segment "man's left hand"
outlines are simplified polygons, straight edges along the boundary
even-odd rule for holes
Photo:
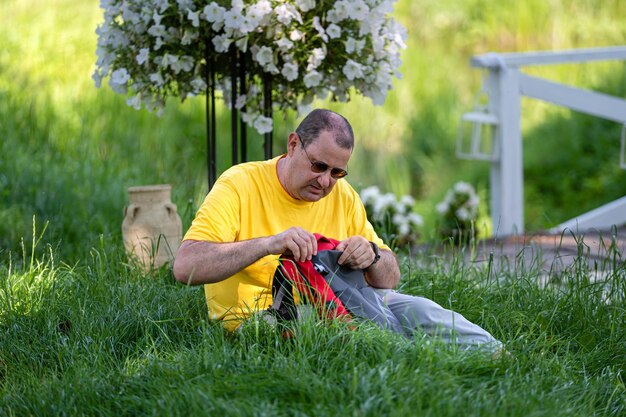
[[[343,252],[337,261],[341,265],[346,266],[352,269],[366,269],[371,266],[375,258],[375,254],[369,241],[361,236],[352,236],[342,241],[337,245],[336,249]]]

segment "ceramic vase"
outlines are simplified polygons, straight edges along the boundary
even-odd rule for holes
[[[180,245],[182,234],[182,223],[177,211],[176,205],[171,202],[171,185],[149,185],[147,186],[137,186],[128,188],[129,200],[129,205],[124,208],[124,219],[122,225],[122,231],[125,249],[131,259],[139,262],[146,270],[159,267],[173,260]]]

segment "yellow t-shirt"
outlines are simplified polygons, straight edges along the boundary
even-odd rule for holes
[[[245,163],[232,167],[222,174],[206,197],[184,239],[217,242],[233,242],[278,234],[296,225],[312,233],[318,233],[340,241],[355,235],[360,235],[384,248],[389,249],[377,235],[367,219],[365,210],[358,194],[344,179],[338,180],[331,193],[317,202],[308,202],[295,199],[288,194],[278,180],[277,167],[280,156],[267,161]],[[210,318],[223,320],[226,329],[235,330],[243,320],[255,311],[266,309],[271,305],[271,286],[279,255],[271,255],[261,259],[229,278],[217,283],[204,285]]]

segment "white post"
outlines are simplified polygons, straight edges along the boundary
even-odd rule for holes
[[[524,231],[522,142],[520,120],[520,104],[521,100],[520,87],[520,71],[516,68],[509,68],[504,65],[490,68],[490,75],[489,79],[491,96],[490,100],[491,110],[499,119],[496,139],[499,144],[500,157],[491,164],[490,180],[491,184],[491,210],[495,237],[515,234],[522,234]]]

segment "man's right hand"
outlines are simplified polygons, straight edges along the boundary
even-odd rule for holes
[[[268,238],[268,252],[271,254],[291,254],[295,260],[303,262],[311,259],[313,255],[317,255],[317,240],[313,234],[299,227],[293,227],[283,232]]]

